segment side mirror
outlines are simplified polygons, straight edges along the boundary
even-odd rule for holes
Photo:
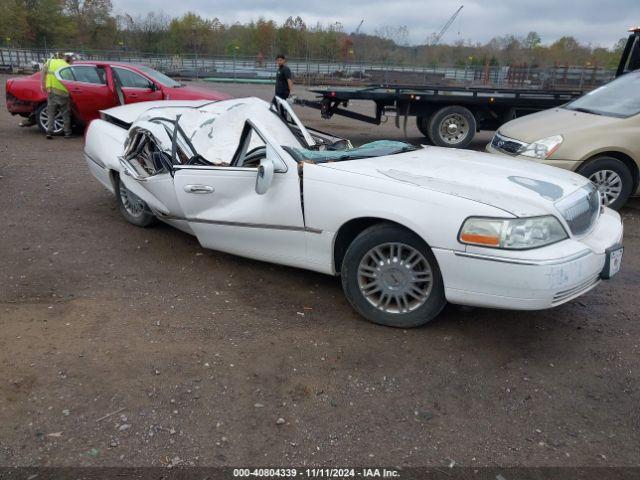
[[[257,194],[262,195],[266,193],[272,183],[275,169],[274,163],[268,154],[267,157],[261,160],[258,170],[255,189]]]

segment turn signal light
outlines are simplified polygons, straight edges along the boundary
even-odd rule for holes
[[[460,236],[460,240],[465,243],[492,246],[496,247],[500,245],[500,238],[497,236],[484,235],[478,234],[466,233],[462,232]]]

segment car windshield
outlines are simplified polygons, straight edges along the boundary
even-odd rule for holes
[[[288,151],[299,161],[307,161],[315,163],[322,163],[340,161],[361,159],[391,155],[416,150],[420,148],[404,142],[383,140],[368,143],[356,148],[341,150],[325,150],[319,151],[302,148],[293,148],[283,147]]]
[[[139,66],[139,69],[151,77],[158,82],[165,86],[174,88],[183,86],[182,84],[174,80],[160,72],[149,67],[145,66]]]
[[[640,113],[640,71],[629,73],[617,79],[592,91],[581,97],[567,104],[564,108],[572,110],[600,115],[624,118],[632,116]]]

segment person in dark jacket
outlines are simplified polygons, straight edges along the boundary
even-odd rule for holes
[[[284,54],[278,54],[276,57],[276,62],[278,69],[276,74],[275,95],[280,98],[286,100],[291,95],[293,88],[292,74],[291,71],[287,65],[287,61]]]

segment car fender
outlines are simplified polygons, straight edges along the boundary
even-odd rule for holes
[[[114,192],[113,174],[115,172],[119,173],[121,168],[118,156],[122,155],[124,144],[129,131],[118,126],[100,119],[92,121],[87,128],[85,135],[85,141],[84,154],[88,164],[94,174],[109,191]]]

